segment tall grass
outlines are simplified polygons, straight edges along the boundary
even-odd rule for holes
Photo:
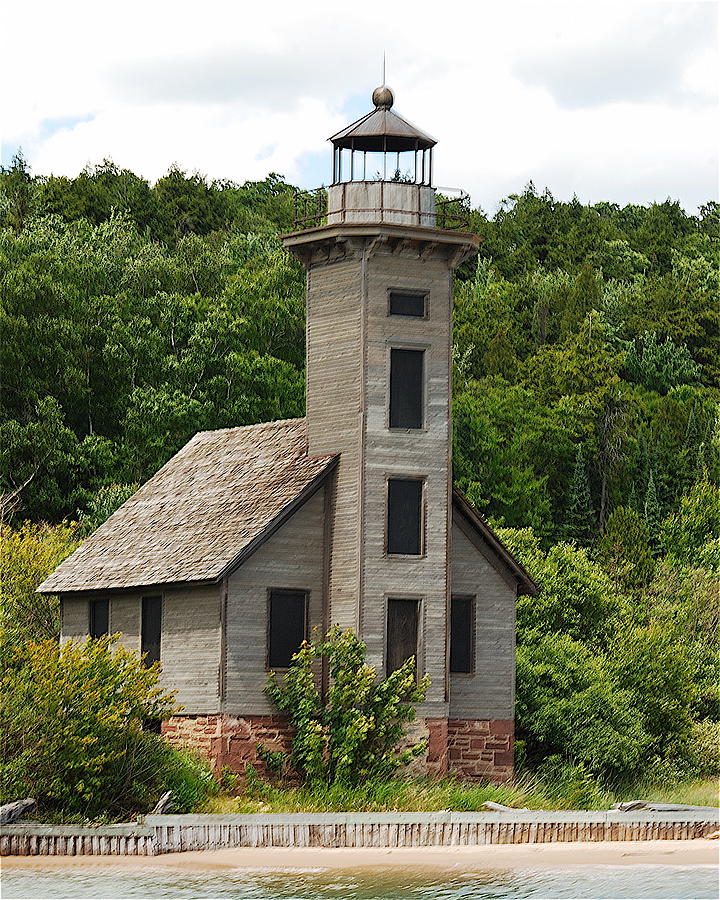
[[[420,811],[480,811],[487,800],[517,808],[553,810],[568,809],[607,809],[623,799],[641,799],[704,805],[718,805],[718,784],[712,779],[678,784],[670,788],[641,786],[629,787],[619,793],[603,790],[591,779],[582,776],[569,778],[550,784],[533,775],[522,776],[510,783],[501,785],[461,783],[453,778],[408,778],[369,783],[357,788],[331,787],[321,792],[314,792],[306,788],[268,784],[252,774],[237,796],[222,795],[210,798],[203,808],[204,813],[255,813]]]

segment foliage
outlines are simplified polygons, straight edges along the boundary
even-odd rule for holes
[[[701,723],[708,732],[720,718],[720,586],[720,341],[718,204],[710,201],[693,217],[672,200],[646,206],[563,202],[531,185],[504,200],[495,216],[472,210],[471,226],[482,238],[477,262],[459,268],[454,297],[453,471],[456,483],[504,535],[542,587],[539,596],[518,603],[518,729],[530,766],[560,755],[569,782],[582,793],[585,776],[628,779],[645,764],[669,778],[712,768],[708,742],[695,740]],[[33,594],[35,586],[73,546],[76,532],[62,521],[79,516],[84,534],[93,529],[197,431],[300,415],[304,406],[304,280],[301,268],[283,251],[277,235],[292,228],[292,188],[278,175],[239,185],[172,169],[154,185],[107,160],[73,178],[34,175],[19,155],[0,174],[0,325],[6,338],[0,351],[0,481],[7,551],[4,557],[3,639],[11,643],[57,633],[56,603]],[[328,736],[307,726],[302,756],[317,778],[328,780],[319,748]],[[340,749],[358,737],[348,726],[333,751],[332,771],[343,772]]]
[[[59,637],[60,623],[57,597],[37,594],[35,589],[78,545],[77,531],[73,525],[63,524],[55,526],[25,522],[16,529],[0,524],[0,541],[2,548],[0,555],[0,582],[2,589],[0,612],[0,644],[9,652],[10,646],[29,641],[39,641]]]
[[[700,369],[685,346],[675,346],[668,337],[662,344],[658,344],[656,333],[645,332],[629,350],[626,361],[626,367],[631,378],[658,393],[666,393],[671,388],[681,384],[693,383],[697,380]]]
[[[539,585],[538,596],[518,599],[517,697],[517,728],[528,765],[537,766],[553,755],[604,780],[632,779],[653,765],[658,772],[668,760],[675,760],[682,775],[707,772],[712,762],[693,752],[693,721],[704,714],[718,715],[714,699],[719,678],[717,647],[717,611],[713,615],[711,595],[718,585],[708,582],[706,595],[696,577],[679,580],[662,567],[651,581],[653,569],[633,572],[631,560],[622,559],[621,577],[628,589],[646,591],[631,602],[587,550],[560,543],[545,551],[530,530],[500,530],[501,537],[519,557]],[[638,515],[628,517],[636,532],[628,540],[647,539]],[[605,553],[617,552],[616,544],[608,537]],[[648,547],[638,563],[647,567]]]
[[[706,568],[720,572],[720,489],[705,479],[694,485],[682,499],[678,510],[666,518],[662,525],[660,540],[670,559],[681,565]]]
[[[544,810],[583,808],[609,809],[613,803],[642,797],[653,801],[719,806],[717,778],[681,780],[671,784],[644,779],[624,784],[616,790],[601,787],[582,767],[564,764],[554,757],[544,769],[542,777],[535,773],[524,772],[512,782],[499,785],[463,783],[454,778],[396,778],[365,783],[353,788],[339,786],[323,787],[316,791],[303,787],[272,784],[257,779],[237,796],[219,795],[210,799],[202,811],[212,813],[267,813],[375,811],[480,811],[486,801],[490,801],[513,807]]]
[[[596,547],[597,555],[604,567],[618,582],[623,589],[630,590],[646,585],[655,571],[655,561],[652,553],[650,531],[644,519],[633,509],[623,506],[617,506],[609,517],[604,531]]]
[[[377,681],[375,668],[365,663],[365,646],[350,630],[342,631],[337,626],[329,631],[324,640],[304,644],[294,657],[292,667],[280,678],[274,672],[269,675],[267,691],[277,708],[289,716],[293,728],[292,765],[313,789],[323,785],[355,786],[364,782],[388,777],[396,770],[424,751],[426,744],[422,741],[404,749],[398,749],[406,724],[415,718],[415,704],[423,701],[429,682],[427,675],[417,681],[414,657],[385,678]],[[317,684],[316,663],[321,660],[328,666],[329,682],[326,697],[322,697]]]
[[[96,494],[89,499],[87,507],[79,516],[79,531],[82,536],[87,536],[103,523],[137,490],[138,484],[112,484],[101,487]]]
[[[159,667],[145,667],[136,654],[112,645],[111,637],[77,643],[68,642],[60,646],[56,640],[28,644],[14,649],[4,668],[1,685],[2,694],[1,723],[3,759],[1,776],[2,796],[7,800],[32,795],[44,809],[89,817],[108,814],[114,816],[150,809],[164,790],[172,789],[179,811],[189,810],[205,800],[215,783],[204,766],[170,747],[162,738],[142,728],[145,722],[169,717],[173,709],[173,697],[158,686]]]
[[[594,523],[594,517],[590,493],[590,489],[585,462],[581,446],[578,446],[572,480],[570,486],[565,526],[568,537],[573,538],[582,543],[588,542],[592,534]]]

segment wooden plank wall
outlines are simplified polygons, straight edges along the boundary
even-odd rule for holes
[[[323,537],[324,487],[320,489],[228,579],[226,697],[223,710],[232,715],[272,715],[277,713],[264,691],[267,675],[267,605],[269,588],[290,588],[309,592],[309,627],[322,629],[323,607]]]
[[[171,689],[177,689],[176,702],[184,706],[183,714],[200,714],[219,712],[219,675],[221,630],[220,621],[220,585],[176,588],[161,591],[163,599],[161,647],[162,684]],[[142,593],[108,593],[109,605],[109,633],[120,633],[120,644],[130,650],[141,652],[141,611]],[[61,640],[85,640],[88,630],[88,597],[63,597],[63,607]],[[147,589],[146,595],[157,594],[158,590]]]
[[[162,683],[168,688],[177,690],[176,701],[183,706],[182,714],[203,714],[219,712],[219,675],[221,636],[220,610],[221,590],[219,584],[193,588],[175,588],[164,593],[161,649]]]
[[[368,646],[368,660],[382,670],[385,666],[385,626],[387,597],[416,598],[421,604],[418,667],[430,674],[431,684],[420,716],[447,716],[446,680],[450,459],[451,274],[444,251],[432,251],[421,257],[416,249],[381,248],[368,256],[367,270],[365,386],[366,422],[364,446],[363,495],[364,533],[362,583],[362,636]],[[388,477],[417,477],[425,480],[424,553],[419,557],[387,557],[385,551],[386,485]],[[425,350],[424,423],[423,429],[390,430],[388,426],[390,352],[393,347]],[[426,318],[387,315],[390,289],[416,291],[426,293]]]
[[[362,528],[359,500],[361,463],[360,448],[362,421],[362,330],[361,297],[363,267],[359,257],[352,254],[336,260],[319,262],[310,267],[307,278],[307,406],[308,452],[310,456],[341,452],[339,465],[334,478],[333,502],[329,504],[331,541],[329,567],[329,594],[331,606],[328,617],[329,624],[339,624],[344,628],[358,629],[358,599],[360,592],[359,536]]]
[[[516,584],[508,577],[504,577],[497,568],[460,527],[455,520],[452,533],[452,592],[475,597],[475,669],[473,675],[455,674],[450,676],[450,717],[474,719],[514,719]]]

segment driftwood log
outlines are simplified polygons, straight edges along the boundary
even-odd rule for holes
[[[31,798],[27,798],[0,806],[0,825],[10,824],[16,821],[36,807],[37,801]]]
[[[160,798],[151,813],[156,815],[165,813],[172,802],[172,796],[171,791],[166,791]]]

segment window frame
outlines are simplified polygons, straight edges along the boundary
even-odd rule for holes
[[[427,478],[423,476],[402,474],[388,474],[385,480],[385,509],[384,532],[384,554],[385,558],[402,559],[420,559],[426,557],[426,526],[427,504],[426,498],[427,492]],[[419,518],[420,522],[420,553],[394,553],[389,550],[390,491],[390,481],[412,481],[421,483],[420,510]]]
[[[266,629],[265,652],[265,671],[287,672],[290,667],[274,667],[270,665],[271,653],[271,621],[272,599],[273,593],[299,594],[304,595],[303,620],[303,641],[309,640],[310,626],[310,590],[296,587],[283,587],[276,586],[267,588],[266,593]]]
[[[417,289],[405,287],[390,287],[387,291],[387,316],[396,317],[408,320],[427,320],[429,317],[428,305],[428,300],[430,292],[428,289]],[[423,311],[422,315],[418,316],[410,314],[392,312],[392,294],[400,295],[421,297],[423,302]]]
[[[450,619],[448,631],[449,635],[448,660],[448,671],[451,677],[474,677],[476,673],[476,642],[477,620],[477,595],[468,593],[452,593],[450,600]],[[452,652],[452,604],[454,599],[470,601],[470,659],[471,661],[470,670],[465,672],[458,671],[454,671],[451,666]]]
[[[396,600],[414,601],[416,605],[417,617],[416,651],[415,655],[416,667],[416,678],[419,682],[421,672],[425,670],[424,659],[425,648],[424,641],[424,621],[426,596],[410,592],[404,593],[392,592],[385,595],[384,601],[385,607],[385,625],[383,647],[383,667],[386,678],[390,673],[388,668],[389,660],[389,628],[390,606],[391,601]]]
[[[110,597],[96,597],[88,599],[88,636],[93,639],[97,639],[110,634]],[[93,628],[95,617],[95,610],[96,604],[105,602],[107,609],[107,629],[103,632],[96,634],[93,633]]]
[[[386,406],[386,428],[392,433],[411,434],[427,432],[427,378],[429,345],[394,341],[388,344],[386,374],[387,393]],[[422,368],[420,388],[420,414],[421,424],[415,427],[401,426],[392,426],[391,421],[393,354],[395,350],[402,351],[409,351],[422,354]]]

